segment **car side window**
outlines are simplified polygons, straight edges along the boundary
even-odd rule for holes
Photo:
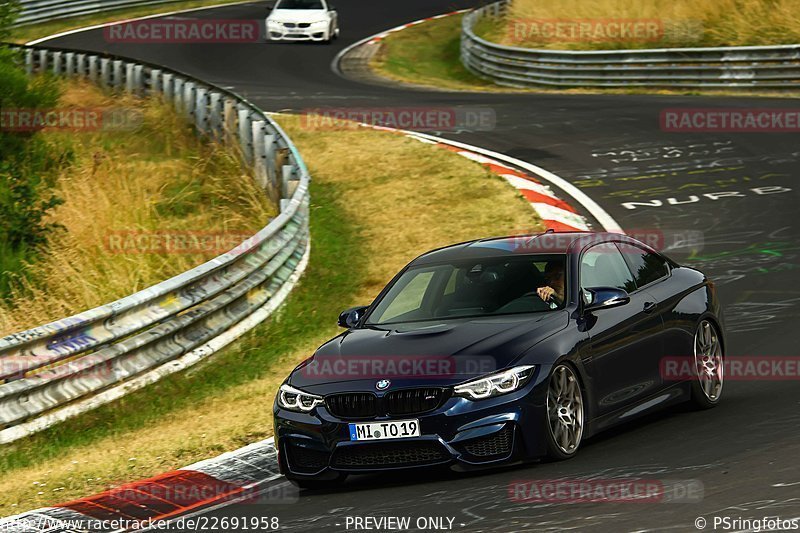
[[[666,261],[659,255],[648,251],[638,246],[625,243],[617,243],[618,246],[636,281],[637,287],[642,287],[667,276],[669,272],[669,268]]]
[[[580,272],[580,282],[582,288],[605,287],[611,287],[625,290],[629,292],[636,290],[636,285],[632,274],[621,253],[614,243],[602,243],[594,246],[585,251],[581,259]]]

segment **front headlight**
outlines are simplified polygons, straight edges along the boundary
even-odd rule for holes
[[[531,379],[536,366],[530,365],[517,367],[468,382],[454,387],[454,391],[456,395],[472,400],[478,400],[493,397],[512,392],[521,388]]]
[[[330,20],[320,20],[318,21],[311,22],[311,26],[312,25],[328,24]]]
[[[278,397],[278,402],[279,406],[288,410],[299,412],[310,412],[315,407],[324,403],[323,397],[307,393],[283,383],[279,390]]]

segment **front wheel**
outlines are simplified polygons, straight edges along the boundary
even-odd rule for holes
[[[566,364],[558,364],[551,374],[547,395],[547,426],[546,437],[548,453],[548,457],[555,460],[564,460],[573,457],[577,452],[580,446],[583,434],[584,422],[584,405],[581,387],[573,368]]]
[[[692,404],[699,409],[707,409],[715,406],[720,402],[724,379],[724,361],[723,350],[718,331],[715,325],[707,320],[703,320],[698,326],[694,340],[694,365],[697,379],[692,381]]]

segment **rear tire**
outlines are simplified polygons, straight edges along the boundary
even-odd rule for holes
[[[548,386],[546,407],[545,428],[547,451],[547,457],[552,460],[564,460],[574,457],[577,453],[581,443],[583,434],[585,412],[581,386],[576,374],[572,367],[563,363],[557,365],[552,372]]]
[[[693,407],[702,410],[712,408],[719,404],[724,382],[724,356],[718,328],[709,320],[703,320],[699,324],[695,334],[694,343],[694,368],[697,378],[692,380],[691,389],[691,403]]]

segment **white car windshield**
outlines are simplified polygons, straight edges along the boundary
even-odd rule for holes
[[[274,8],[283,10],[285,9],[300,10],[320,10],[325,8],[322,0],[280,0]]]

